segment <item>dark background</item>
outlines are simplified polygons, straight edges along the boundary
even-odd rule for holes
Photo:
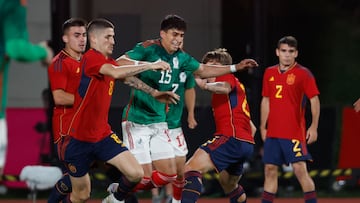
[[[262,75],[266,67],[276,64],[278,59],[275,54],[276,45],[278,40],[285,35],[292,35],[297,38],[299,46],[298,62],[311,70],[315,77],[320,91],[321,111],[318,142],[309,147],[315,161],[310,167],[317,168],[336,168],[338,148],[340,142],[341,120],[341,115],[343,107],[351,105],[360,95],[359,81],[360,77],[359,60],[360,46],[360,1],[355,0],[242,0],[223,0],[221,4],[222,16],[222,42],[221,47],[226,47],[233,57],[235,64],[244,58],[255,58],[261,66],[251,72],[236,73],[237,77],[244,83],[246,87],[253,120],[257,127],[259,123],[259,111],[261,96]],[[196,109],[196,113],[199,124],[196,130],[189,130],[184,121],[184,129],[186,133],[191,156],[196,147],[212,135],[214,128],[210,106],[199,104]],[[59,25],[69,18],[69,0],[52,0],[52,31],[53,45],[56,51],[61,48]],[[120,116],[123,107],[113,106],[109,115],[111,123],[115,131],[121,134]],[[257,143],[255,157],[263,144],[258,133],[256,139]],[[307,119],[310,119],[308,109]]]

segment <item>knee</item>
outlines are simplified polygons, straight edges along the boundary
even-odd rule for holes
[[[142,168],[140,168],[136,170],[132,170],[131,173],[128,174],[127,179],[131,182],[137,183],[141,181],[144,176],[144,172]]]
[[[246,201],[247,197],[245,193],[243,193],[237,200],[238,203],[242,203]]]
[[[265,177],[274,177],[272,178],[276,177],[277,179],[278,171],[278,167],[274,165],[266,165],[265,167],[264,174],[265,172]]]
[[[72,203],[73,202],[86,202],[89,198],[90,200],[90,191],[86,190],[83,190],[79,191],[73,191],[70,195]]]

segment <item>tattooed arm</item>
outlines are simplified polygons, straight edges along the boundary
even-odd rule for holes
[[[229,83],[225,82],[208,82],[208,80],[204,79],[197,78],[195,79],[197,84],[201,89],[209,91],[216,94],[227,94],[231,91],[231,87]]]
[[[149,94],[160,102],[165,103],[172,103],[176,104],[179,100],[179,96],[171,91],[164,91],[166,92],[159,91],[151,87],[142,81],[138,78],[134,76],[129,76],[131,77],[127,77],[124,79],[124,83],[129,86],[142,91],[148,94]]]
[[[127,77],[136,75],[144,71],[149,70],[169,70],[170,68],[169,64],[165,62],[161,61],[157,61],[159,62],[150,63],[146,64],[130,65],[115,66],[111,64],[103,64],[99,71],[102,74],[110,76],[116,79],[123,79]]]

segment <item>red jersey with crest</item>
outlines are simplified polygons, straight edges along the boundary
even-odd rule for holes
[[[80,61],[73,58],[63,50],[54,57],[52,62],[48,68],[48,76],[50,84],[51,91],[61,89],[68,93],[75,94],[77,90],[79,83],[81,74],[80,69]],[[72,110],[72,106],[55,105],[53,110],[52,125],[54,140],[55,143],[58,142],[62,135],[65,135],[67,128],[69,124],[69,120],[66,120],[64,115],[69,114]]]
[[[79,140],[87,142],[97,142],[101,140],[112,133],[111,127],[108,122],[108,114],[115,83],[114,79],[112,77],[104,75],[98,72],[104,63],[116,65],[115,60],[110,57],[106,57],[102,54],[94,49],[89,49],[83,56],[80,63],[80,66],[82,70],[82,74],[79,87],[75,99],[74,108],[76,108],[72,115],[70,127],[68,133],[71,136]]]
[[[286,71],[282,73],[278,65],[267,68],[264,73],[262,95],[269,98],[269,114],[267,122],[267,137],[290,139],[297,139],[301,141],[305,141],[305,105],[307,101],[307,98],[311,98],[319,94],[315,79],[311,72],[306,68],[296,63]]]
[[[228,94],[212,94],[212,105],[216,129],[215,135],[222,135],[235,138],[246,142],[255,143],[251,133],[250,118],[250,112],[246,97],[245,87],[233,74],[227,74],[222,76],[216,77],[216,82],[226,82],[230,84],[232,91]]]

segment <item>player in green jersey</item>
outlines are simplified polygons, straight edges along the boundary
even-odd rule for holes
[[[156,187],[161,187],[176,180],[176,167],[174,150],[170,143],[169,130],[166,118],[166,105],[158,102],[142,92],[133,89],[130,94],[130,99],[128,104],[123,111],[123,119],[122,126],[124,142],[143,167],[145,176],[143,180],[137,187],[138,190],[147,190]],[[176,85],[176,81],[180,76],[182,72],[190,72],[201,78],[215,77],[221,75],[257,66],[256,60],[248,59],[244,59],[240,63],[233,65],[217,65],[215,69],[213,65],[208,65],[200,63],[182,49],[185,31],[186,31],[186,23],[184,19],[176,15],[167,15],[161,23],[160,34],[160,39],[148,40],[138,44],[131,50],[127,52],[125,56],[128,59],[118,59],[125,60],[131,59],[138,63],[142,61],[153,62],[160,60],[164,61],[170,64],[172,70],[164,71],[145,71],[136,76],[150,86],[161,91],[166,90],[166,91],[173,90]],[[153,165],[156,170],[153,170]]]

